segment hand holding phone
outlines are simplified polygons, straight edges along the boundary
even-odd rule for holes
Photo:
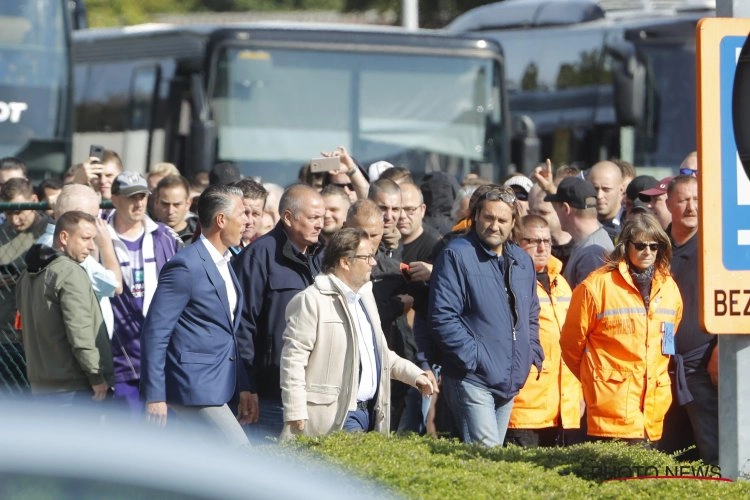
[[[313,158],[310,162],[310,172],[315,173],[326,173],[330,171],[335,171],[339,170],[340,166],[340,161],[339,157],[323,157],[319,158]]]
[[[101,162],[103,159],[104,151],[104,147],[99,145],[92,145],[90,146],[89,157],[91,158],[95,158]]]

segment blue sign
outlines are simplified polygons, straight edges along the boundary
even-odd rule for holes
[[[724,267],[728,270],[750,270],[750,182],[740,162],[733,131],[732,106],[732,94],[738,57],[747,38],[743,36],[724,36],[720,43],[720,84],[721,148],[721,193],[722,215],[722,256]],[[710,175],[709,172],[715,171],[712,165],[701,165],[700,175]],[[703,211],[710,208],[703,206]]]

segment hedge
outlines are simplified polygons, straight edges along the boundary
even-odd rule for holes
[[[475,445],[465,445],[454,440],[435,439],[413,435],[387,438],[377,433],[359,434],[337,433],[323,438],[299,438],[286,444],[285,449],[323,459],[367,479],[374,480],[377,488],[410,498],[435,498],[498,499],[526,498],[532,495],[538,498],[614,498],[628,499],[638,497],[680,498],[688,496],[692,498],[750,498],[750,483],[690,479],[686,476],[719,477],[719,470],[698,462],[679,462],[671,456],[621,443],[587,443],[564,448],[547,448],[525,449],[513,446],[502,448],[487,448]],[[684,478],[657,479],[646,476],[680,476]],[[614,480],[618,478],[635,476],[645,478],[633,480]]]

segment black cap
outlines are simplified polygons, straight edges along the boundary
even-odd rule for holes
[[[634,178],[628,185],[626,191],[626,195],[629,200],[634,201],[638,199],[638,195],[643,191],[658,186],[659,182],[657,179],[652,176],[646,175],[641,175]]]
[[[223,162],[215,165],[209,172],[209,185],[228,185],[233,183],[242,179],[242,176],[238,168],[234,163],[228,162]]]
[[[597,194],[596,190],[591,183],[579,177],[566,177],[560,183],[555,194],[549,194],[545,196],[544,201],[554,202],[567,203],[574,208],[581,209],[592,208],[596,207],[596,200]]]

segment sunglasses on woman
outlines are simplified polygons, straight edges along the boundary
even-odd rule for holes
[[[659,250],[661,246],[659,243],[654,243],[634,242],[630,242],[637,251],[643,251],[647,248],[648,248],[653,252],[655,252]]]

